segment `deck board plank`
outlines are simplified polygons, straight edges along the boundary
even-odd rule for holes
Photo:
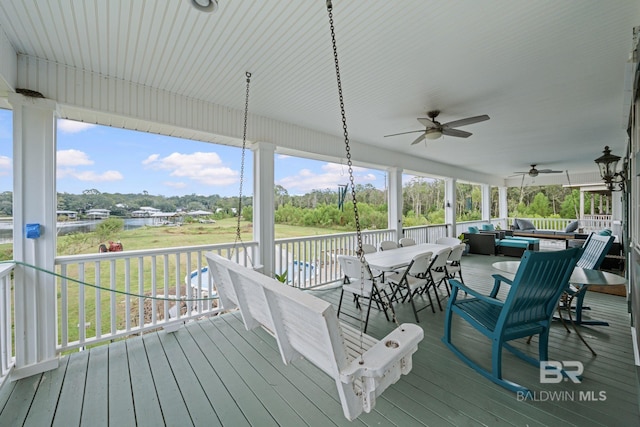
[[[28,415],[28,412],[31,406],[36,393],[37,387],[43,374],[38,374],[23,379],[15,384],[7,400],[5,407],[0,418],[0,425],[5,426],[21,426]]]
[[[64,356],[60,361],[58,369],[43,374],[40,381],[28,415],[25,420],[24,426],[36,426],[51,425],[55,413],[63,383],[69,358]]]
[[[136,416],[131,389],[131,374],[129,370],[128,359],[126,348],[126,344],[123,340],[109,344],[108,395],[108,413],[109,425],[123,426],[128,425],[135,425],[136,421]],[[139,415],[144,417],[144,414]]]
[[[82,410],[81,419],[81,424],[88,426],[108,426],[108,406],[109,402],[108,395],[108,391],[109,383],[108,379],[109,355],[109,348],[106,346],[100,346],[89,350],[88,370],[91,374],[87,376],[85,388],[85,395],[91,396],[91,399],[85,399]]]
[[[149,365],[154,382],[165,425],[170,426],[194,426],[182,395],[160,342],[159,333],[150,333],[143,336],[143,343],[147,354],[152,355],[148,359]]]
[[[164,424],[163,414],[160,405],[156,387],[142,339],[131,339],[125,341],[127,352],[130,372],[134,373],[131,377],[131,385],[136,418],[138,425],[158,426]]]
[[[192,420],[195,426],[216,426],[221,425],[216,414],[199,383],[197,375],[193,370],[177,339],[176,335],[189,334],[183,328],[173,333],[158,333],[160,341],[166,354],[174,376],[175,377]]]
[[[89,357],[89,352],[84,351],[68,355],[69,358],[59,399],[52,426],[74,426],[80,424],[81,415],[85,394],[85,385],[87,374],[87,368]]]

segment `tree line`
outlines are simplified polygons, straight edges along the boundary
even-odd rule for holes
[[[173,196],[152,195],[145,192],[136,194],[103,193],[95,189],[87,189],[80,194],[58,193],[57,210],[69,210],[81,213],[94,208],[109,209],[114,216],[128,217],[131,212],[146,206],[156,208],[165,212],[207,210],[215,213],[218,217],[233,216],[238,209],[238,196],[224,197],[217,195],[191,195]],[[411,226],[444,223],[444,211],[446,203],[455,203],[458,221],[476,220],[481,219],[482,194],[480,185],[457,183],[457,196],[455,201],[446,201],[444,194],[444,181],[415,178],[403,185],[403,210],[404,226]],[[282,186],[276,185],[274,189],[275,219],[277,223],[308,226],[353,228],[355,224],[350,187],[346,192],[344,199],[341,204],[341,189],[317,189],[302,195],[292,195]],[[557,185],[540,187],[508,188],[507,195],[509,217],[548,217],[577,218],[579,201],[579,191]],[[355,188],[362,228],[387,228],[387,191],[369,184],[363,185],[358,184]],[[0,215],[12,216],[12,192],[2,192],[0,196]],[[491,217],[499,217],[498,188],[491,188]],[[252,196],[245,196],[243,200],[243,217],[249,221],[252,216]]]

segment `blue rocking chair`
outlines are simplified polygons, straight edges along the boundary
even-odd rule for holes
[[[525,251],[518,270],[512,281],[498,274],[494,275],[494,288],[490,295],[497,295],[501,282],[507,283],[512,286],[505,301],[483,295],[454,279],[450,280],[452,290],[446,312],[444,335],[442,342],[468,365],[482,375],[505,388],[515,392],[528,392],[528,388],[502,378],[502,347],[535,366],[539,366],[539,362],[548,360],[548,343],[549,329],[552,317],[562,293],[566,290],[569,278],[582,252],[581,247],[566,250],[553,252]],[[458,349],[451,341],[451,325],[454,312],[492,341],[492,371],[485,370]],[[508,344],[508,341],[539,334],[539,361],[530,356]],[[469,297],[459,298],[459,291],[464,291]]]

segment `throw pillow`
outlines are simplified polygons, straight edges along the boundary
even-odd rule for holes
[[[478,234],[479,232],[478,227],[472,226],[471,225],[468,229],[468,233],[471,234]]]
[[[579,223],[578,221],[573,221],[566,227],[565,232],[569,233],[574,232],[578,229]]]
[[[482,226],[482,230],[485,231],[494,231],[495,229],[493,224],[483,224]]]
[[[531,222],[527,220],[521,219],[515,219],[516,223],[518,224],[518,228],[521,230],[534,230],[536,229],[535,225]]]
[[[610,236],[612,235],[612,231],[609,229],[603,229],[597,234],[604,236]]]

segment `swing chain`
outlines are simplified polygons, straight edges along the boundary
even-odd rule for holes
[[[355,187],[347,126],[339,65],[335,32],[332,10],[333,10],[332,1],[327,0],[326,5],[329,19],[331,35],[339,98],[343,130],[345,141],[346,156],[354,211],[354,217],[356,228],[358,249],[357,250],[357,255],[361,263],[361,288],[364,284],[365,267],[375,284],[375,280],[372,275],[369,265],[366,261],[362,247],[362,236],[358,209],[357,205]],[[399,326],[395,311],[392,305],[391,301],[383,302],[383,305],[388,306],[392,313],[392,318],[394,323]],[[360,310],[360,335],[361,357],[362,357],[363,338],[362,323],[362,313]],[[360,363],[363,363],[361,359]]]
[[[247,126],[248,114],[249,93],[251,74],[250,72],[246,72],[246,87],[245,108],[244,113],[243,136],[241,160],[240,177],[239,194],[237,216],[236,243],[241,240],[241,225],[242,203],[242,195],[244,176],[245,155],[246,147]]]

